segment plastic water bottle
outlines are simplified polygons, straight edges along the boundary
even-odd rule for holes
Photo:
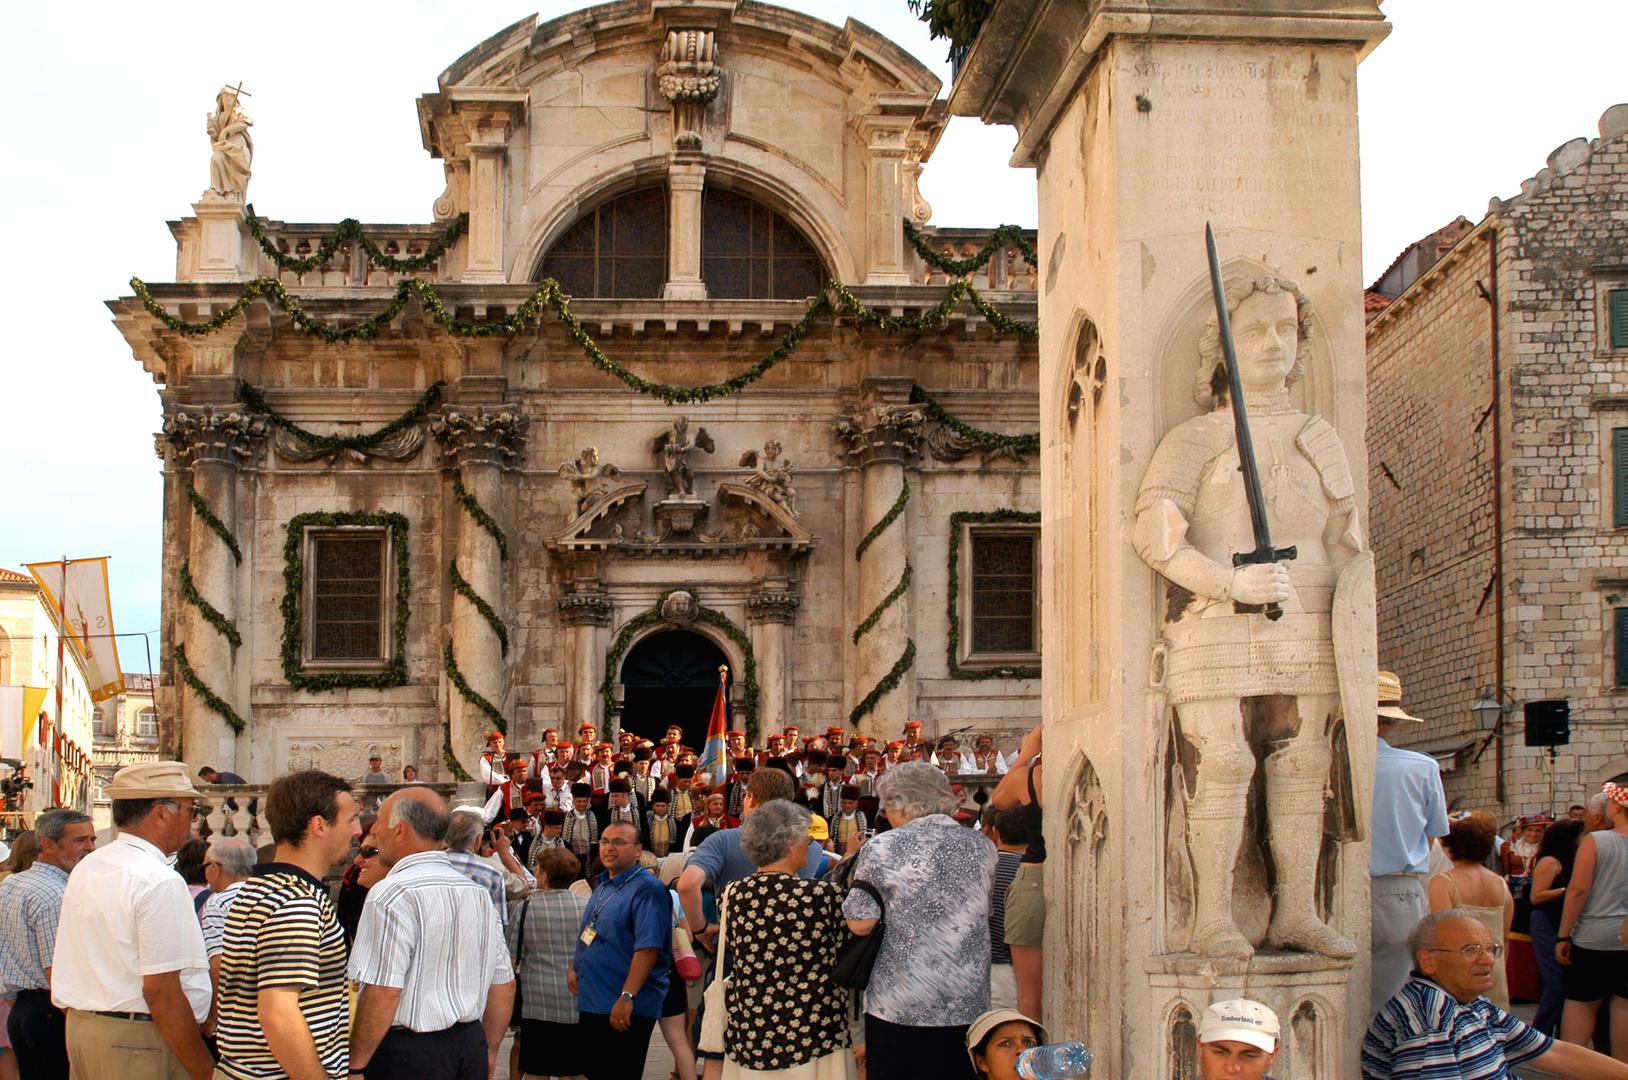
[[[1034,1047],[1019,1053],[1015,1067],[1017,1076],[1025,1080],[1072,1080],[1088,1076],[1094,1056],[1083,1043],[1071,1041]]]

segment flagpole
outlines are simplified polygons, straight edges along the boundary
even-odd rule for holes
[[[46,747],[46,778],[49,782],[53,806],[58,802],[57,779],[55,756],[51,747],[63,734],[63,683],[65,656],[66,616],[65,607],[68,567],[68,559],[65,554],[61,558],[61,580],[58,592],[58,612],[59,616],[57,668],[55,692],[56,708],[56,731]]]

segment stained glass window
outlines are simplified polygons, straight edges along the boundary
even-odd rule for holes
[[[971,619],[971,653],[1032,653],[1038,651],[1037,613],[1037,534],[1033,532],[984,532],[975,530],[970,535]]]
[[[309,590],[310,618],[309,659],[315,661],[380,661],[385,659],[384,604],[384,576],[387,539],[384,529],[311,534]]]
[[[586,213],[557,240],[543,259],[538,276],[557,278],[566,294],[577,297],[620,298],[655,298],[661,295],[667,272],[668,195],[664,188],[644,188],[614,198]]]
[[[702,277],[711,298],[764,299],[803,299],[818,294],[824,282],[824,270],[818,254],[802,233],[779,213],[741,193],[709,187],[703,193],[702,222]]]

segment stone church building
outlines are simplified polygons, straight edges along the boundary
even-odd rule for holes
[[[163,668],[156,694],[165,751],[260,781],[310,763],[359,775],[371,751],[432,781],[472,772],[486,730],[504,726],[515,749],[586,723],[655,735],[676,721],[698,747],[723,665],[735,724],[755,731],[836,726],[893,739],[915,717],[929,733],[991,729],[1006,750],[1039,718],[1039,489],[1035,271],[1011,233],[966,278],[921,255],[974,256],[997,221],[934,229],[915,182],[949,119],[938,79],[902,49],[856,21],[840,27],[765,4],[621,0],[551,20],[518,22],[457,58],[417,104],[425,150],[444,162],[448,184],[426,225],[291,222],[253,216],[217,141],[221,180],[177,223],[176,277],[110,303],[118,326],[159,389],[165,479]]]

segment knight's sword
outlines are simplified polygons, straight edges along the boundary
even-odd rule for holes
[[[1231,330],[1213,227],[1206,223],[1206,241],[1212,288],[1228,384],[1228,395],[1234,422],[1235,438],[1256,547],[1253,551],[1234,553],[1233,566],[1281,562],[1294,559],[1297,553],[1295,547],[1275,548],[1273,543],[1246,411],[1236,353]],[[1282,617],[1280,604],[1251,605],[1234,603],[1235,609],[1242,612],[1263,612],[1268,619],[1275,620]]]

